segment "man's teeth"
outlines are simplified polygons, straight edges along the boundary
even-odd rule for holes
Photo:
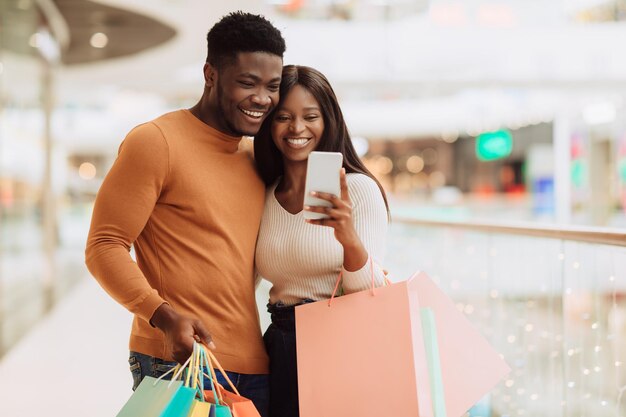
[[[304,138],[290,138],[286,141],[290,144],[300,146],[306,144],[309,140],[310,139]]]
[[[262,117],[264,113],[262,112],[257,112],[245,110],[246,109],[241,109],[244,113],[252,117]]]

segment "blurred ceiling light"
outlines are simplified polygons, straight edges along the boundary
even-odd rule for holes
[[[109,40],[107,35],[103,33],[99,32],[92,34],[90,41],[91,46],[95,48],[103,48],[107,45]]]
[[[78,173],[81,178],[86,180],[90,180],[96,177],[96,168],[94,164],[87,162],[83,162],[79,167]]]
[[[608,123],[615,121],[617,111],[613,103],[607,102],[597,102],[599,103],[594,103],[587,106],[583,109],[583,118],[586,123],[590,125],[594,125]]]
[[[391,159],[383,156],[383,157],[378,158],[375,163],[378,172],[385,175],[390,173],[393,169],[393,163]]]
[[[424,167],[424,161],[420,156],[416,155],[413,155],[407,159],[406,164],[407,170],[412,173],[416,174],[422,171]]]
[[[34,48],[37,48],[43,57],[49,61],[57,61],[60,57],[60,50],[58,44],[47,29],[40,29],[39,31],[31,35],[29,39],[29,45]]]
[[[452,131],[448,132],[444,132],[441,136],[443,141],[447,143],[453,143],[457,141],[459,137],[459,132],[457,131]]]

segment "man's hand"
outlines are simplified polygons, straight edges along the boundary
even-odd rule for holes
[[[182,365],[192,354],[194,341],[204,343],[212,349],[216,349],[210,334],[199,320],[186,317],[177,314],[171,306],[164,303],[157,309],[152,317],[151,322],[153,325],[162,330],[165,336],[165,346],[167,352],[171,352],[173,359]]]

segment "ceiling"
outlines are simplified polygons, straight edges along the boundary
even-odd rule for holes
[[[285,62],[314,66],[326,74],[336,90],[353,131],[365,135],[406,136],[441,132],[445,130],[478,130],[497,124],[523,125],[532,120],[551,120],[556,113],[579,108],[589,101],[610,99],[620,106],[626,96],[626,54],[621,53],[626,35],[626,25],[620,22],[594,23],[580,18],[582,12],[622,1],[582,0],[547,1],[543,0],[359,0],[345,1],[311,0],[304,4],[351,4],[349,19],[324,16],[317,12],[284,12],[285,2],[250,0],[215,1],[201,0],[100,0],[96,2],[56,0],[61,9],[65,8],[75,29],[78,55],[89,56],[89,40],[95,28],[109,36],[110,44],[97,53],[109,59],[61,66],[57,73],[58,100],[61,106],[107,108],[134,121],[165,107],[177,107],[194,102],[201,94],[206,31],[224,14],[239,9],[266,15],[283,33],[288,44]],[[92,3],[118,18],[98,19],[79,17],[77,3]],[[147,40],[164,39],[135,54],[122,54],[123,47],[135,47]],[[404,14],[389,11],[407,8]]]
[[[53,0],[69,28],[70,40],[66,48],[62,51],[61,58],[62,63],[66,65],[74,65],[132,55],[171,40],[177,34],[175,29],[159,20],[143,14],[112,6],[87,0]]]
[[[387,20],[377,13],[355,20],[293,19],[277,10],[278,6],[255,0],[236,0],[228,2],[199,0],[99,0],[113,10],[122,9],[145,16],[136,22],[137,27],[123,29],[110,54],[120,56],[115,50],[120,44],[139,45],[142,38],[162,39],[147,27],[175,28],[177,35],[168,41],[134,55],[112,59],[93,65],[74,65],[65,69],[59,78],[69,94],[72,90],[66,81],[79,85],[127,88],[164,95],[168,100],[182,100],[197,96],[201,84],[206,32],[219,17],[230,11],[241,9],[265,14],[282,30],[288,45],[285,62],[312,65],[325,72],[345,97],[373,99],[410,98],[454,93],[460,89],[486,87],[580,89],[625,87],[626,79],[626,54],[620,54],[626,34],[626,26],[621,23],[599,24],[581,24],[571,19],[576,11],[563,5],[592,3],[592,0],[566,0],[560,1],[528,0],[490,1],[468,0],[431,0],[427,7],[421,7],[403,17]],[[94,30],[85,24],[77,24],[82,54],[87,56],[89,33]],[[104,25],[102,31],[111,31],[113,40],[118,27]],[[77,0],[57,0],[58,4],[91,3]],[[423,2],[399,1],[403,3],[425,4]],[[324,4],[341,2],[317,1]],[[162,29],[164,39],[168,29]]]

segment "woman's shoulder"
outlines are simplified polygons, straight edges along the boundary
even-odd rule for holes
[[[380,191],[378,184],[370,176],[360,173],[346,173],[346,179],[349,189],[374,190]]]
[[[367,175],[359,173],[350,173],[346,175],[346,179],[350,196],[352,200],[368,200],[366,201],[378,200],[383,201],[382,193],[376,181]]]

